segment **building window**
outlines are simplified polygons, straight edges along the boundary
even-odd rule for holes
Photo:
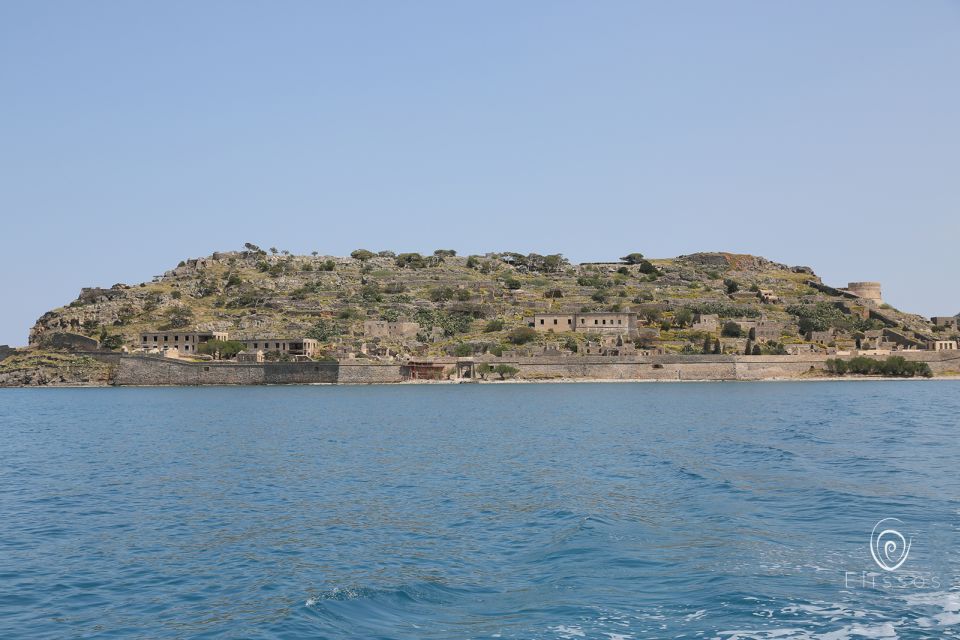
[[[540,323],[542,326],[545,322],[544,319],[540,319]]]
[[[556,319],[554,319],[553,322],[554,325],[557,325],[558,324],[558,320]]]
[[[595,319],[595,325],[599,324],[599,320]]]
[[[570,325],[572,321],[568,317],[567,322],[567,324]]]
[[[170,336],[164,336],[163,339],[164,337],[164,342],[167,342],[169,337]]]
[[[622,325],[622,319],[618,319],[617,322],[618,325]]]
[[[258,348],[258,343],[254,343],[253,346],[254,349]]]

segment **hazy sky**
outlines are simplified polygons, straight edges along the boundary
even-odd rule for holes
[[[830,284],[880,279],[888,302],[906,310],[939,315],[960,313],[960,3],[947,1],[663,2],[564,1],[454,2],[135,2],[0,1],[0,214],[2,222],[0,343],[25,344],[29,327],[42,312],[75,299],[81,287],[139,282],[176,265],[179,259],[239,248],[247,241],[299,252],[346,253],[353,249],[561,252],[576,261],[613,259],[633,250],[660,258],[707,249],[754,253],[785,263],[810,265]]]

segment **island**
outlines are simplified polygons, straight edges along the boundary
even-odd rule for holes
[[[808,266],[787,266],[753,255],[707,252],[658,260],[634,252],[615,261],[573,264],[563,256],[502,252],[463,256],[448,248],[427,254],[357,249],[350,256],[302,255],[247,243],[244,248],[186,260],[149,282],[83,289],[76,300],[44,314],[31,329],[27,347],[0,346],[0,386],[80,386],[636,380],[746,380],[857,377],[960,377],[959,316],[920,317],[885,304],[879,282],[851,282],[843,286],[827,285]]]

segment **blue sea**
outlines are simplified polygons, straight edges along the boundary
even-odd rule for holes
[[[951,381],[337,386],[217,388],[0,389],[0,638],[563,638],[823,639],[960,637],[960,384]]]

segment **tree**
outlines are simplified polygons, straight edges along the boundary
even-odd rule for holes
[[[315,250],[311,252],[311,254],[313,257],[317,257],[319,254],[319,252]]]
[[[486,379],[489,374],[493,371],[493,367],[487,363],[480,363],[476,365],[475,370],[476,374],[482,379]]]
[[[744,355],[752,355],[753,349],[752,341],[748,339],[745,346]]]
[[[258,246],[252,243],[248,242],[244,244],[244,248],[254,253],[262,253],[262,249]]]
[[[448,249],[438,249],[434,251],[434,256],[442,258],[451,257],[455,257],[457,254],[456,250]]]
[[[504,364],[499,364],[494,367],[494,371],[500,376],[501,380],[503,380],[509,377],[512,377],[519,373],[519,369],[510,365]]]
[[[736,292],[740,289],[740,285],[737,281],[730,279],[725,279],[724,282],[726,289],[727,294],[732,294]]]
[[[643,261],[644,257],[642,253],[634,252],[620,258],[620,260],[628,264],[633,265],[639,264]]]
[[[123,336],[116,334],[112,335],[108,334],[106,326],[101,326],[99,338],[99,343],[101,348],[113,350],[118,349],[123,346]]]
[[[712,347],[712,340],[709,335],[704,338],[704,341],[702,351],[703,354],[710,354]]]
[[[351,252],[350,256],[354,259],[364,262],[372,258],[376,255],[371,251],[364,249],[358,249]]]
[[[461,357],[467,357],[473,355],[474,351],[473,346],[468,343],[458,343],[454,349],[454,355]]]
[[[516,290],[522,288],[522,282],[514,277],[510,276],[505,279],[504,283],[507,288],[511,290]]]
[[[723,326],[721,333],[722,336],[727,337],[737,338],[741,337],[743,332],[741,326],[737,322],[731,321],[727,321]]]
[[[278,249],[275,247],[270,247],[269,251],[270,251],[271,254],[275,255],[278,253]]]
[[[714,345],[713,354],[719,355],[722,354],[722,347],[721,343],[718,338]]]
[[[217,340],[210,340],[197,346],[198,353],[212,355],[219,353],[220,359],[233,359],[240,351],[244,350],[245,346],[242,342],[229,340],[225,341]]]

